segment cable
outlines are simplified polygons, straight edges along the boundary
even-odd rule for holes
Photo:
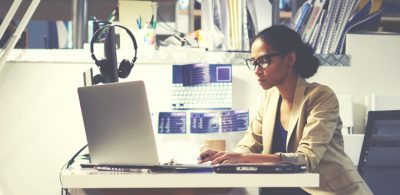
[[[67,188],[63,188],[61,177],[61,173],[64,168],[66,169],[70,168],[68,167],[73,164],[75,159],[87,146],[87,144],[83,146],[77,153],[73,155],[71,159],[63,165],[59,173],[59,178],[61,186],[61,195],[65,194],[63,193],[64,191],[66,195],[71,195],[68,191],[68,189]]]
[[[71,158],[68,162],[68,164],[66,168],[70,168],[68,167],[73,164],[75,159],[87,146],[87,144],[85,145]]]
[[[177,33],[185,35],[183,34],[185,33],[180,32],[173,28],[169,25],[168,24],[160,15],[157,11],[157,15],[159,19],[160,17],[160,20],[164,23],[166,27],[168,27],[170,31]]]

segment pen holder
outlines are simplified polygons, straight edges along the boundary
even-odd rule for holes
[[[144,29],[139,29],[135,34],[136,38],[137,36],[138,47],[146,47],[150,46],[154,47],[155,45],[156,40],[155,39],[155,30],[151,28],[142,28]]]

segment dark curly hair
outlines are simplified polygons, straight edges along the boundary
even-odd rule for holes
[[[314,56],[314,50],[307,44],[303,42],[300,35],[295,31],[285,26],[281,25],[274,25],[259,32],[255,39],[260,39],[278,52],[287,53],[292,51],[296,53],[296,60],[294,66],[295,71],[303,78],[308,78],[314,75],[317,71],[320,64],[318,58]]]

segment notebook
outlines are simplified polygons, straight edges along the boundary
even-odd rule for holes
[[[154,135],[144,81],[132,81],[130,82],[114,83],[94,86],[82,87],[78,88],[78,93],[90,156],[90,163],[96,165],[123,167],[147,168],[154,170],[175,170],[183,172],[192,170],[195,171],[212,171],[212,167],[208,165],[180,165],[169,166],[160,164]]]

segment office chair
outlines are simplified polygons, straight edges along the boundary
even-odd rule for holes
[[[400,190],[399,180],[400,176],[400,110],[393,111],[372,111],[368,112],[368,119],[358,167],[359,172],[373,192],[377,195],[386,195],[397,194]]]

